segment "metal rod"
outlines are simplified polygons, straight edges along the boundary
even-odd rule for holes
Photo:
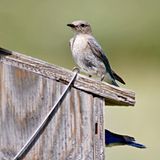
[[[41,134],[49,123],[57,111],[59,107],[58,107],[61,101],[64,97],[69,89],[71,85],[74,81],[75,80],[77,75],[79,71],[79,69],[75,68],[77,69],[74,69],[75,74],[74,75],[65,89],[57,101],[47,115],[44,119],[39,126],[28,140],[21,149],[16,155],[13,159],[14,160],[21,160],[29,151],[32,147],[35,142],[40,136]]]

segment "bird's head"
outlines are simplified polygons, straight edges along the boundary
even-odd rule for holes
[[[79,20],[75,21],[71,22],[73,23],[67,24],[67,26],[71,27],[74,32],[77,33],[87,34],[91,34],[92,30],[91,32],[91,27],[89,23],[85,21]]]

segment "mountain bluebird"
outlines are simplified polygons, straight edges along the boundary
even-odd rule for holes
[[[125,135],[121,135],[108,131],[110,130],[105,130],[105,145],[109,147],[113,146],[122,145],[127,145],[138,148],[147,148],[142,144],[140,144],[136,142],[135,141],[134,137],[132,137]]]
[[[93,36],[92,34],[91,27],[89,23],[85,21],[77,20],[79,21],[75,21],[70,24],[67,24],[67,26],[71,27],[75,34],[73,38],[71,38],[70,42],[70,46],[75,63],[80,67],[81,71],[86,72],[90,77],[93,75],[97,75],[99,78],[100,76],[102,81],[105,78],[107,82],[116,86],[118,86],[118,85],[115,80],[117,80],[122,83],[125,84],[125,83],[121,77],[119,76],[112,70],[108,60],[106,56],[101,47]]]

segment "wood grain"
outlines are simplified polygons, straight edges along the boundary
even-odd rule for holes
[[[103,113],[104,99],[75,88],[72,88],[63,101],[57,113],[28,154],[24,158],[24,160],[96,160],[104,160],[104,142],[103,119]],[[23,69],[20,69],[11,65],[0,63],[0,129],[0,160],[11,160],[22,147],[38,126],[54,104],[66,86],[66,85],[62,83]],[[97,125],[97,131],[95,131],[95,122]]]
[[[94,80],[83,75],[79,74],[74,84],[74,87],[83,91],[94,94],[98,96],[104,97],[107,105],[114,105],[133,106],[135,103],[135,93],[129,90],[118,87],[116,87],[107,83]],[[64,68],[49,64],[49,63],[21,54],[16,52],[12,52],[13,56],[5,56],[1,57],[1,62],[6,64],[30,71],[32,72],[48,78],[51,79],[56,80],[65,84],[69,82],[69,81],[73,75],[73,72]]]

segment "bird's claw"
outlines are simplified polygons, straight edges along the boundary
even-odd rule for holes
[[[102,75],[100,81],[103,81],[105,77],[105,75]]]

